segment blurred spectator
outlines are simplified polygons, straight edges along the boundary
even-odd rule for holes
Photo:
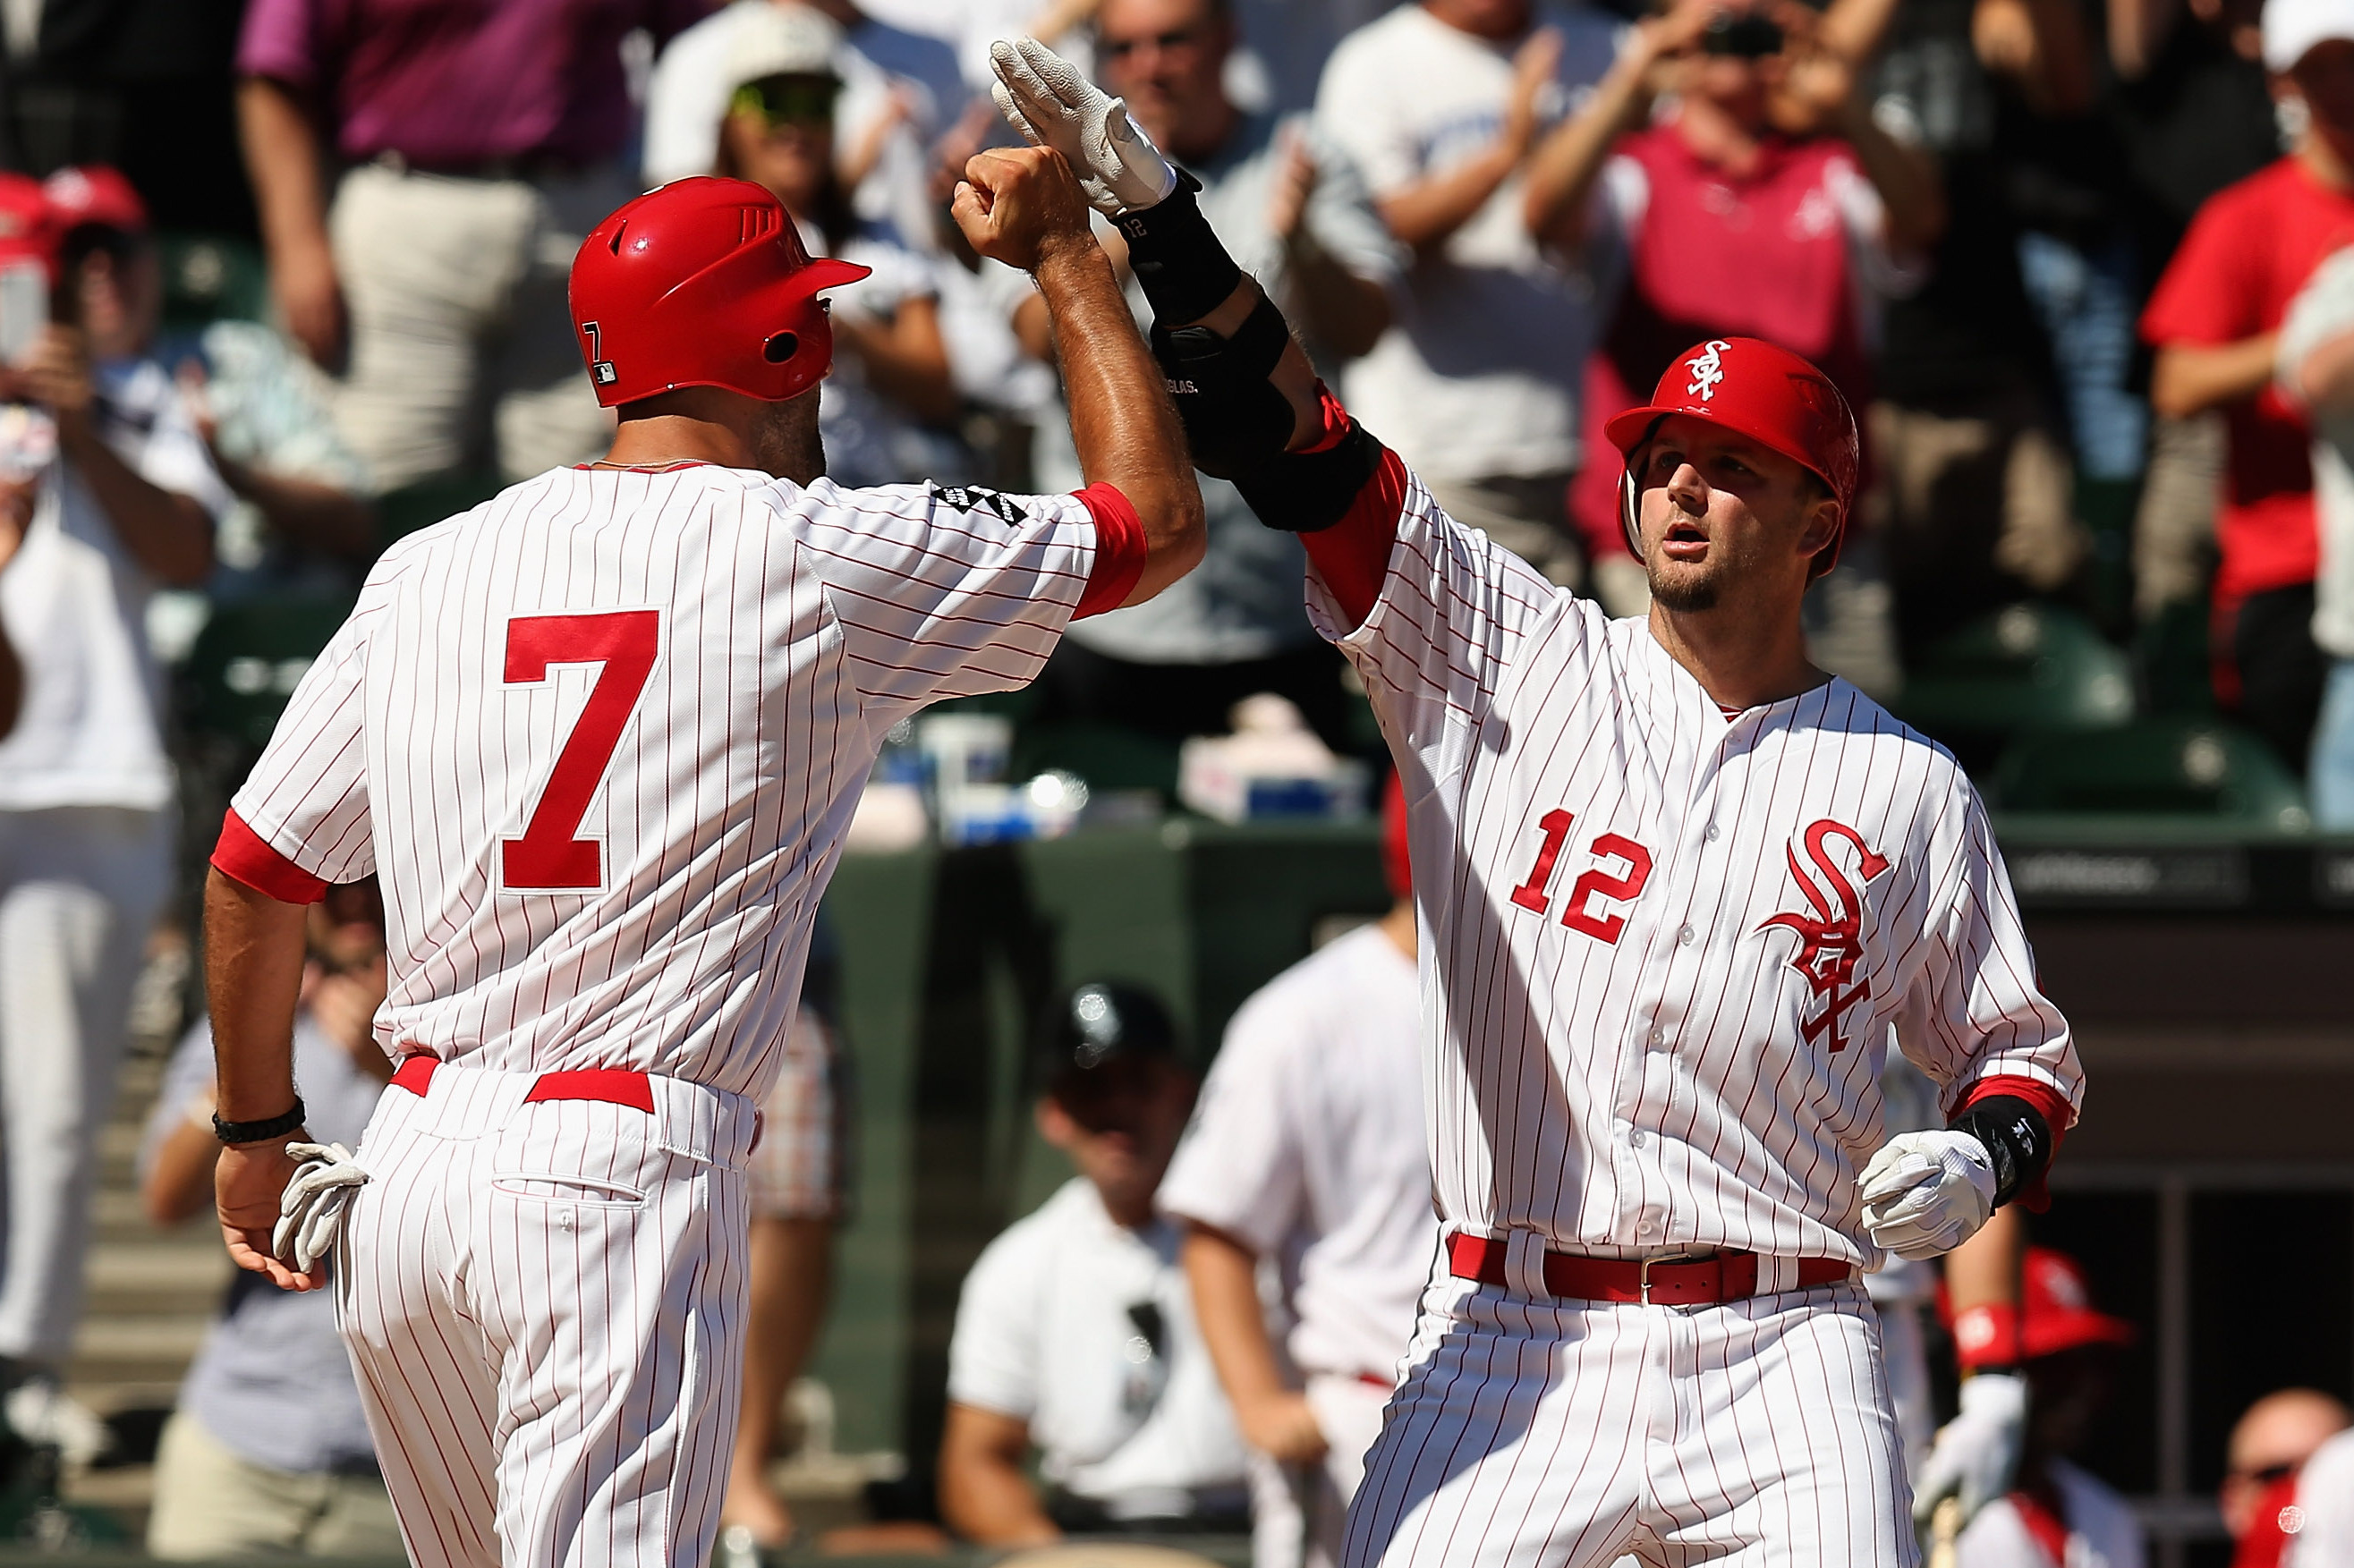
[[[239,48],[239,112],[276,299],[288,330],[319,365],[341,370],[337,418],[377,489],[392,489],[445,471],[494,463],[510,481],[595,455],[612,428],[586,381],[564,300],[569,263],[582,236],[634,191],[618,159],[633,129],[620,44],[640,26],[662,41],[702,15],[705,0],[509,0],[419,6],[406,0],[252,0]]]
[[[1281,115],[1311,109],[1314,103],[1322,70],[1340,40],[1394,7],[1400,0],[1233,0],[1243,45],[1226,72],[1228,87],[1249,112]]]
[[[1201,1107],[1160,1192],[1161,1210],[1188,1225],[1184,1260],[1202,1330],[1252,1455],[1257,1568],[1334,1568],[1341,1559],[1344,1517],[1415,1327],[1418,1300],[1437,1245],[1421,1094],[1419,988],[1404,800],[1394,775],[1384,806],[1384,868],[1397,902],[1385,917],[1339,938],[1267,983],[1235,1013],[1204,1087]],[[1280,1274],[1281,1299],[1262,1305],[1260,1269]],[[1289,1326],[1278,1355],[1268,1319]]]
[[[762,1108],[762,1132],[752,1154],[749,1291],[742,1411],[722,1516],[723,1535],[740,1526],[755,1548],[771,1551],[786,1546],[794,1533],[791,1514],[769,1483],[768,1470],[777,1447],[784,1401],[815,1342],[831,1294],[832,1233],[846,1216],[846,1135],[839,1042],[820,1013],[805,1001],[786,1042],[782,1073]]]
[[[2104,104],[2122,141],[2128,169],[2137,290],[2146,295],[2200,206],[2217,191],[2257,171],[2279,154],[2276,116],[2262,64],[2257,0],[2124,0],[2108,7],[2108,48],[2115,77]],[[2204,599],[2212,566],[2215,512],[2224,458],[2221,417],[2211,412],[2185,420],[2153,415],[2132,546],[2136,615],[2147,622],[2177,602]]]
[[[727,111],[728,71],[737,29],[765,6],[807,7],[830,19],[842,32],[832,64],[843,81],[834,123],[838,171],[860,217],[895,228],[910,245],[929,249],[934,231],[931,150],[959,121],[969,101],[953,50],[940,39],[895,27],[845,0],[737,0],[674,37],[659,58],[647,92],[642,167],[648,187],[712,170],[716,129]]]
[[[1211,225],[1242,268],[1255,276],[1326,365],[1366,352],[1387,327],[1402,260],[1352,164],[1299,120],[1245,115],[1227,96],[1223,79],[1238,37],[1225,0],[1104,0],[1096,26],[1099,74],[1107,90],[1124,97],[1141,129],[1204,185],[1198,199]],[[1076,625],[1040,678],[1037,720],[1114,722],[1170,737],[1225,731],[1233,704],[1261,690],[1288,696],[1331,746],[1345,744],[1345,701],[1337,658],[1308,625],[1300,588],[1304,559],[1296,536],[1261,524],[1229,482],[1201,477],[1209,536],[1204,562],[1151,602]],[[1038,437],[1039,483],[1055,487],[1083,483],[1064,417],[1044,418]],[[1047,353],[1044,301],[1025,287],[1015,318],[1017,332],[1043,355]],[[1140,325],[1150,323],[1150,308],[1131,279],[1129,297]]]
[[[1426,0],[1393,12],[1341,41],[1326,70],[1316,110],[1319,125],[1361,166],[1390,230],[1415,253],[1397,327],[1342,377],[1351,410],[1405,458],[1446,509],[1565,585],[1579,580],[1581,553],[1567,521],[1567,483],[1581,460],[1579,408],[1582,370],[1604,327],[1594,304],[1595,284],[1576,258],[1546,255],[1524,222],[1524,166],[1541,137],[1611,65],[1618,25],[1597,8],[1547,0]]]
[[[2233,1425],[2227,1443],[2226,1473],[2217,1497],[2224,1523],[2237,1546],[2232,1568],[2279,1568],[2289,1536],[2282,1528],[2281,1512],[2296,1504],[2297,1474],[2315,1452],[2353,1420],[2343,1402],[2315,1389],[2291,1388],[2275,1392],[2253,1403]]]
[[[9,1423],[22,1436],[86,1455],[98,1442],[91,1418],[58,1391],[80,1313],[90,1197],[97,1184],[95,1139],[110,1108],[133,980],[171,879],[173,770],[164,747],[157,679],[144,623],[156,583],[198,584],[210,569],[212,526],[229,501],[162,366],[133,354],[139,322],[151,319],[155,270],[81,228],[59,262],[52,250],[56,216],[37,184],[0,175],[0,259],[58,266],[55,323],[14,319],[21,295],[0,306],[0,336],[31,344],[1,376],[0,516],[22,521],[23,545],[0,580],[0,618],[24,665],[25,703],[16,727],[0,746],[0,1124],[6,1150],[5,1264],[0,1270],[0,1356]]]
[[[217,471],[237,499],[217,530],[215,573],[206,588],[213,601],[239,597],[254,583],[345,592],[355,590],[376,537],[373,514],[356,491],[363,475],[331,425],[316,370],[292,353],[280,334],[257,323],[229,320],[205,328],[196,353],[176,366],[176,395],[203,440]],[[87,254],[81,304],[85,325],[101,360],[153,358],[162,304],[158,260],[143,200],[117,170],[95,165],[59,170],[44,185],[69,253]],[[162,387],[143,376],[141,401],[164,397]]]
[[[938,286],[931,263],[905,246],[892,230],[856,217],[833,160],[834,106],[843,83],[833,66],[840,34],[829,18],[810,7],[765,5],[740,16],[725,76],[729,92],[713,172],[754,182],[773,193],[793,217],[809,253],[843,259],[870,268],[871,276],[832,291],[831,311],[838,357],[820,402],[828,474],[843,486],[880,486],[923,475],[953,481],[969,463],[952,440],[925,428],[924,421],[944,422],[956,411],[958,397],[939,323]]]
[[[1526,218],[1532,232],[1558,252],[1574,255],[1601,235],[1626,248],[1628,276],[1605,346],[1590,375],[1585,420],[1589,466],[1576,488],[1580,524],[1597,564],[1597,587],[1615,610],[1628,614],[1644,603],[1640,566],[1623,549],[1617,477],[1623,465],[1601,429],[1606,417],[1631,405],[1691,343],[1725,335],[1756,335],[1795,350],[1826,369],[1856,408],[1869,408],[1880,299],[1918,287],[1919,260],[1936,241],[1944,213],[1936,168],[1919,150],[1899,145],[1872,122],[1847,65],[1817,43],[1814,14],[1800,5],[1684,0],[1666,16],[1641,23],[1588,104],[1542,143],[1527,173]],[[1837,133],[1787,135],[1772,121],[1777,92]],[[1654,102],[1664,92],[1669,107],[1654,123]]]
[[[1898,632],[1908,659],[1963,621],[2025,592],[2055,592],[2073,580],[2090,543],[2073,514],[2070,458],[2052,402],[2051,356],[2020,276],[2021,198],[2009,172],[2034,160],[2049,107],[2081,108],[2090,92],[2082,22],[2070,0],[1851,0],[1837,29],[1844,57],[1861,62],[1882,37],[1887,39],[1873,81],[1873,119],[1898,139],[1936,154],[1945,183],[1947,217],[1926,284],[1884,311],[1877,392],[1869,429],[1877,476],[1864,514],[1883,546],[1895,594]]]
[[[2324,679],[2323,661],[2312,631],[2318,545],[2307,429],[2274,381],[2276,336],[2289,305],[2325,257],[2354,235],[2354,0],[2270,0],[2264,16],[2264,48],[2278,91],[2306,122],[2292,154],[2215,196],[2200,210],[2142,316],[2142,334],[2157,348],[2150,397],[2158,411],[2179,418],[2220,408],[2228,422],[2228,466],[2217,525],[2221,561],[2214,587],[2216,644],[2236,672],[2237,711],[2294,769],[2305,769]]]
[[[1125,984],[1081,985],[1060,1006],[1034,1053],[1038,1128],[1080,1171],[1041,1207],[998,1236],[977,1260],[963,1287],[951,1342],[948,1411],[939,1464],[940,1515],[952,1531],[983,1545],[1039,1544],[1070,1533],[1247,1529],[1246,1455],[1194,1322],[1174,1226],[1155,1214],[1154,1197],[1194,1100],[1195,1080],[1177,1061],[1175,1032],[1164,1008],[1148,993]],[[1029,1479],[1023,1461],[1034,1443],[1045,1496]]]
[[[283,1292],[259,1275],[239,1273],[186,1378],[158,1448],[147,1547],[159,1558],[197,1560],[285,1553],[333,1557],[398,1556],[402,1545],[336,1322],[334,1292]],[[306,915],[309,952],[294,1024],[293,1056],[313,1141],[357,1145],[392,1069],[372,1025],[387,988],[382,906],[374,880],[334,887]],[[214,1066],[210,1026],[199,1020],[172,1055],[147,1125],[140,1162],[142,1202],[153,1224],[168,1227],[213,1213],[214,1169],[221,1147],[213,1134]]]
[[[2032,1391],[2025,1442],[2012,1490],[1981,1509],[1959,1538],[1957,1568],[2025,1568],[2046,1563],[2075,1568],[2141,1568],[2146,1557],[2140,1527],[2125,1498],[2068,1458],[2081,1448],[2114,1387],[2117,1349],[2135,1339],[2133,1325],[2094,1308],[2081,1268],[2072,1258],[2048,1249],[2029,1248],[2022,1271],[2020,1326],[2021,1366]]]
[[[2284,1561],[2290,1568],[2354,1568],[2354,1436],[2341,1435],[2329,1440],[2307,1463],[2296,1483],[2296,1504],[2303,1511],[2302,1528]]]
[[[2327,831],[2354,828],[2354,247],[2325,260],[2288,308],[2277,338],[2275,386],[2287,406],[2313,425],[2314,438],[2310,449],[2318,548],[2312,633],[2316,642],[2331,662],[2310,755],[2309,782],[2316,823]]]
[[[864,0],[864,8],[899,27],[947,41],[952,48],[971,93],[985,100],[993,79],[989,67],[989,46],[995,40],[1027,35],[1053,46],[1085,68],[1084,50],[1075,55],[1065,37],[1084,26],[1093,16],[1099,0]]]

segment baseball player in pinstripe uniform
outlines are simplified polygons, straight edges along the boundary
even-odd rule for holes
[[[859,270],[802,254],[788,215],[758,186],[708,178],[677,182],[620,208],[588,237],[574,267],[571,301],[592,380],[620,422],[606,460],[545,474],[392,547],[301,687],[224,827],[207,891],[207,942],[218,1058],[219,1212],[234,1259],[287,1286],[316,1287],[331,1242],[340,1317],[410,1555],[420,1565],[699,1564],[710,1550],[737,1421],[745,1306],[746,1165],[793,1015],[815,912],[872,759],[895,722],[938,697],[1018,686],[1034,676],[1070,618],[1151,596],[1198,557],[1202,514],[1172,413],[1064,162],[1026,149],[975,158],[955,209],[977,250],[1033,272],[1055,317],[1087,491],[1025,498],[917,484],[845,492],[823,479],[816,408],[832,338],[817,292]],[[399,1065],[354,1159],[305,1144],[287,1055],[306,899],[373,871],[385,891],[390,988],[375,1032]]]
[[[1311,618],[1359,669],[1405,781],[1421,937],[1425,1098],[1443,1243],[1413,1345],[1350,1515],[1347,1563],[1599,1566],[1626,1552],[1649,1564],[1911,1564],[1919,1557],[1872,1308],[1857,1275],[1886,1255],[1936,1256],[2040,1183],[2082,1090],[2068,1026],[2041,993],[1982,804],[1949,756],[1806,661],[1798,611],[1807,585],[1832,563],[1856,495],[1860,437],[1845,400],[1815,366],[1758,340],[1711,339],[1673,362],[1649,406],[1617,417],[1626,532],[1650,580],[1650,613],[1615,622],[1443,513],[1402,462],[1319,388],[1282,319],[1238,270],[1123,110],[1028,40],[995,51],[1001,105],[1024,133],[1086,164],[1159,314],[1153,340],[1201,463],[1236,483],[1262,520],[1304,535]],[[1884,1139],[1879,1071],[1895,1039],[1939,1088],[1946,1126]]]

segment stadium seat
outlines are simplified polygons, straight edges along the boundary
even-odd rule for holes
[[[348,599],[304,598],[255,600],[217,609],[198,635],[181,671],[184,717],[191,733],[256,750],[266,744],[296,684],[351,609]]]
[[[1990,781],[1989,803],[2004,813],[2048,813],[2193,817],[2259,830],[2301,832],[2311,825],[2302,789],[2261,739],[2212,719],[2169,717],[2139,721],[2123,727],[2096,733],[2040,733],[2020,736],[2006,751]]]
[[[1908,674],[1899,707],[1904,719],[1949,747],[1975,776],[1993,765],[2010,738],[2025,731],[2082,731],[2121,726],[2134,715],[2134,693],[2128,659],[2081,617],[2063,609],[2016,603],[1961,630],[1931,650]]]

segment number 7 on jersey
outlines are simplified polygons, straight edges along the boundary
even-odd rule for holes
[[[598,663],[601,668],[574,727],[561,745],[521,837],[502,841],[502,883],[508,893],[594,892],[604,885],[602,842],[578,836],[588,805],[649,680],[660,646],[660,611],[636,610],[513,618],[507,625],[504,682],[512,686],[546,683],[554,665]]]

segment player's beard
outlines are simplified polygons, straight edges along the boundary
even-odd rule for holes
[[[1658,573],[1649,574],[1649,585],[1652,599],[1670,611],[1678,613],[1702,612],[1713,609],[1719,601],[1720,588],[1716,573],[1710,571],[1692,577],[1669,577]]]
[[[755,457],[760,470],[805,487],[825,472],[825,461],[819,420],[820,389],[814,387],[795,397],[769,406],[754,433]]]

